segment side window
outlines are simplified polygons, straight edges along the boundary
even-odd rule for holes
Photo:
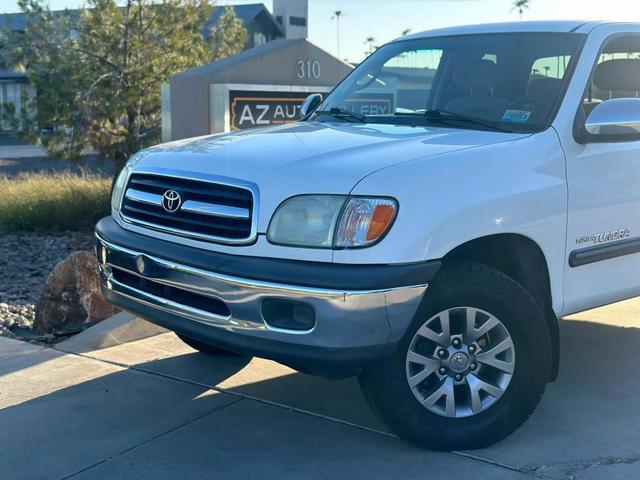
[[[640,98],[640,36],[636,35],[614,38],[606,43],[598,59],[591,78],[587,87],[583,104],[585,115],[588,116],[595,107],[603,101],[616,98]]]

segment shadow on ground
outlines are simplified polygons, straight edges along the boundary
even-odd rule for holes
[[[60,365],[32,375],[31,382],[38,382],[38,375],[54,375],[86,361],[86,370],[104,368],[96,378],[38,395],[0,411],[0,471],[10,473],[6,478],[64,478],[75,473],[80,478],[194,478],[213,475],[217,478],[430,478],[449,478],[475,471],[474,478],[610,478],[638,478],[640,471],[640,421],[638,395],[640,388],[640,330],[566,319],[561,323],[562,359],[559,381],[549,386],[541,405],[524,427],[498,445],[472,453],[476,460],[453,454],[423,452],[396,439],[304,413],[299,410],[384,430],[366,405],[353,379],[334,382],[300,374],[266,361],[236,357],[210,357],[197,353],[170,354],[193,351],[167,346],[178,341],[172,334],[163,335],[162,347],[152,347],[153,339],[146,339],[146,353],[133,361],[123,361],[122,353],[102,351],[100,361],[56,352],[47,359],[42,351],[29,354]],[[0,376],[18,376],[40,366],[30,360],[24,369],[4,369],[10,361],[0,362]],[[209,386],[229,392],[210,391]],[[496,466],[504,463],[513,469]]]

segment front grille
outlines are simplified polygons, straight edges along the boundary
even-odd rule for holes
[[[254,233],[252,228],[254,204],[253,192],[248,188],[200,180],[171,177],[144,173],[134,173],[130,178],[121,207],[121,214],[125,221],[180,235],[214,241],[238,243],[250,241]],[[180,198],[179,207],[174,211],[169,211],[163,207],[163,195],[172,191],[177,192]]]
[[[150,280],[131,273],[116,267],[112,267],[112,274],[114,280],[124,285],[157,297],[169,300],[178,304],[183,305],[205,312],[223,317],[230,317],[230,312],[227,306],[223,301],[211,297],[205,296]]]

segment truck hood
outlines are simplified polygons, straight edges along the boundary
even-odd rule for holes
[[[261,201],[259,230],[264,231],[272,212],[283,199],[304,193],[348,194],[363,177],[383,168],[404,162],[469,148],[519,139],[527,135],[447,128],[399,126],[374,124],[302,122],[294,124],[182,140],[153,147],[140,153],[136,170],[148,168],[167,169],[177,174],[195,172],[244,180],[255,183],[260,191]],[[393,195],[393,189],[402,186],[389,186],[389,190],[380,195]]]

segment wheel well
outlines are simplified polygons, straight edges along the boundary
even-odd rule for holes
[[[545,314],[551,337],[554,357],[550,377],[551,382],[557,377],[559,357],[559,330],[558,321],[553,308],[550,280],[547,262],[543,252],[536,242],[524,236],[515,234],[498,234],[475,239],[456,247],[443,258],[443,262],[454,260],[470,260],[489,265],[514,279],[528,291],[539,303]]]

